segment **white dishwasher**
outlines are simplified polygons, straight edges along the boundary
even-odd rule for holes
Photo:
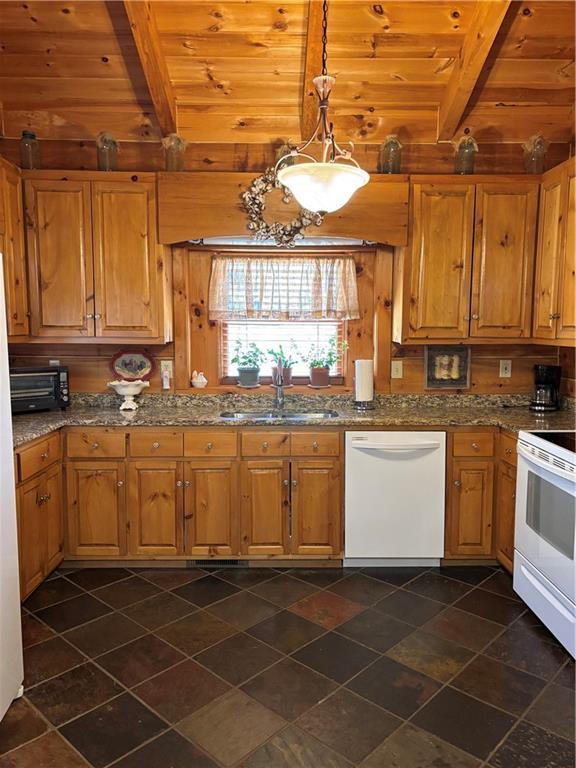
[[[346,432],[345,477],[345,565],[436,565],[444,552],[445,478],[446,432],[375,431],[369,432]]]

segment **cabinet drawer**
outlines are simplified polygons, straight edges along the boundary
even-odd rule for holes
[[[465,433],[455,433],[453,441],[453,455],[456,457],[488,457],[494,455],[494,435],[490,433],[476,433],[469,432]]]
[[[286,456],[290,454],[290,434],[282,432],[244,432],[242,435],[242,456]]]
[[[37,443],[27,448],[22,449],[19,453],[19,463],[20,481],[23,481],[31,477],[60,458],[60,438],[58,432]]]
[[[502,433],[500,437],[500,455],[502,460],[515,467],[517,466],[517,439],[509,434]]]
[[[140,430],[130,433],[130,455],[136,457],[178,457],[183,455],[183,434],[180,432],[163,432],[156,430]]]
[[[184,454],[188,457],[235,457],[237,454],[237,433],[231,431],[209,430],[204,430],[185,433],[184,438]]]
[[[293,432],[291,435],[291,453],[295,456],[338,456],[340,452],[340,437],[338,433],[330,432],[325,433],[305,432]]]
[[[126,456],[126,447],[125,434],[122,432],[113,432],[106,430],[95,430],[90,430],[74,432],[69,432],[67,436],[67,450],[66,454],[68,458],[120,458]]]

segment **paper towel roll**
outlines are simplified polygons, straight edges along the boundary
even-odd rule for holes
[[[374,395],[374,368],[372,359],[360,359],[355,361],[354,399],[357,402],[372,402]]]

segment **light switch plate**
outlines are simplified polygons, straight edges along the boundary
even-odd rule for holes
[[[172,379],[173,373],[173,360],[160,360],[160,372],[161,374],[166,371],[168,372],[170,379]]]
[[[512,361],[509,359],[501,359],[499,365],[499,378],[511,378],[512,370]]]
[[[391,378],[395,379],[399,379],[403,378],[403,360],[393,360],[391,363]]]

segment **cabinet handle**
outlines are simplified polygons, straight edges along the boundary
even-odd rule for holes
[[[298,485],[298,481],[295,479],[293,479],[292,482],[292,486],[295,487]]]
[[[514,491],[512,494],[512,500],[515,500],[516,498],[516,494]]]
[[[314,451],[317,451],[319,448],[319,443],[316,441],[315,440],[312,444],[312,447]]]
[[[289,486],[289,480],[285,479],[283,482],[284,486],[287,487]]]
[[[97,312],[94,316],[94,319],[98,319],[97,320],[101,319],[102,315],[98,313]]]
[[[48,453],[42,453],[41,455],[41,459],[44,460],[48,458]]]
[[[457,487],[461,487],[461,481],[459,480],[455,480],[454,483],[455,486]]]
[[[464,315],[466,316],[463,316],[463,319],[466,321],[468,321],[472,318],[468,315]]]
[[[90,313],[89,313],[85,316],[87,320],[95,319],[94,318],[94,314]]]
[[[506,448],[505,450],[505,454],[507,455],[511,455],[512,453],[512,449],[510,448]]]
[[[477,314],[472,314],[471,318],[474,320],[478,320],[479,319],[479,315]]]
[[[152,443],[152,448],[154,449],[158,449],[160,447],[160,443],[156,441]]]
[[[549,314],[549,319],[553,320],[558,319],[560,319],[561,316],[560,313]]]
[[[211,451],[213,448],[214,447],[212,442],[208,442],[206,445],[206,449],[209,451]]]
[[[49,493],[43,497],[44,499],[44,501],[49,501],[51,498],[51,494]]]
[[[474,442],[471,445],[471,446],[474,450],[478,450],[480,446],[479,445],[478,443]]]
[[[120,480],[117,482],[117,486],[119,487],[123,487],[124,485],[124,481]]]
[[[179,480],[176,483],[176,487],[179,488],[183,487],[183,481]]]
[[[93,444],[92,442],[91,448],[94,450],[98,449],[100,446],[98,442],[94,442]]]
[[[191,486],[191,482],[189,481],[185,481],[184,483],[184,487],[187,488],[189,488]]]
[[[269,447],[269,443],[267,441],[263,441],[265,442],[262,442],[262,450],[266,451]]]

